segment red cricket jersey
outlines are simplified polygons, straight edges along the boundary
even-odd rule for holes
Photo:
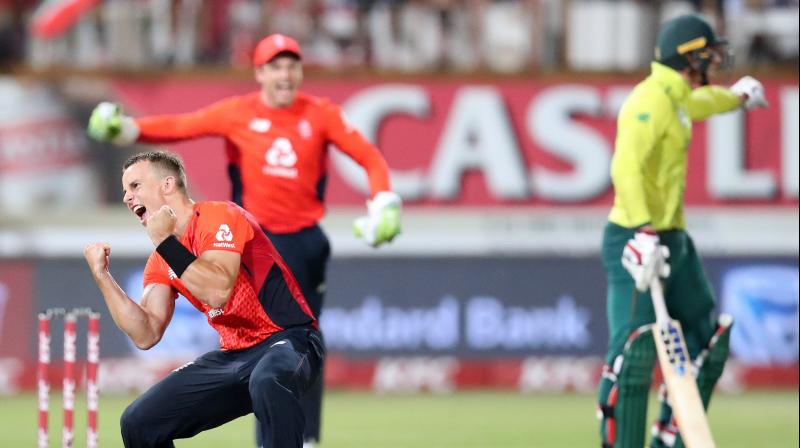
[[[195,298],[156,251],[151,254],[145,267],[143,281],[145,286],[156,283],[170,286],[177,297],[177,291],[185,296],[195,307],[206,315],[209,323],[220,335],[220,345],[223,350],[234,350],[250,347],[264,340],[274,333],[290,327],[305,325],[316,326],[316,322],[296,280],[272,244],[249,213],[237,205],[230,202],[200,202],[194,205],[192,218],[185,232],[179,239],[196,257],[208,250],[221,250],[241,253],[241,263],[233,291],[223,308],[213,308]]]
[[[381,153],[344,119],[341,109],[328,100],[299,92],[289,108],[272,108],[263,103],[258,91],[244,96],[229,97],[193,113],[149,117],[136,120],[140,129],[139,142],[163,143],[204,136],[220,136],[225,138],[234,201],[253,213],[260,225],[272,233],[291,233],[316,224],[324,214],[323,195],[326,181],[328,143],[333,144],[366,169],[372,195],[382,190],[390,190],[389,169]]]

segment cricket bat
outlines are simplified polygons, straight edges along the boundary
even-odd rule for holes
[[[686,346],[685,340],[680,323],[669,316],[664,300],[663,291],[660,279],[656,278],[651,282],[650,290],[656,317],[656,321],[652,331],[663,376],[667,388],[669,401],[684,443],[687,448],[711,448],[715,447],[707,418],[692,371],[692,364]]]

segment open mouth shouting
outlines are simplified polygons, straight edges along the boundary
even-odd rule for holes
[[[139,219],[140,223],[144,223],[146,220],[145,215],[147,210],[145,209],[147,208],[142,205],[135,205],[130,209],[132,210],[134,214],[136,214]]]
[[[295,87],[292,83],[288,82],[281,82],[274,85],[273,89],[273,93],[278,104],[281,105],[288,105],[293,99],[295,95]]]

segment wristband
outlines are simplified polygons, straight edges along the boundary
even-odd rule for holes
[[[180,278],[184,272],[197,257],[188,250],[174,235],[170,235],[157,246],[156,251],[168,264],[178,278]]]

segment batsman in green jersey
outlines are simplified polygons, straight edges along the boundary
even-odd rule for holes
[[[619,114],[614,156],[611,165],[611,175],[616,197],[603,235],[602,258],[608,281],[607,308],[610,336],[606,362],[600,382],[598,414],[603,447],[641,448],[645,442],[647,402],[656,355],[650,324],[655,321],[652,303],[647,288],[655,276],[663,277],[666,304],[670,315],[681,322],[689,351],[696,368],[698,388],[705,407],[728,358],[728,342],[731,319],[714,319],[715,298],[691,239],[685,230],[683,206],[687,167],[687,152],[692,133],[692,122],[743,107],[767,107],[762,84],[747,75],[729,89],[708,84],[715,70],[723,62],[725,41],[717,37],[707,22],[698,15],[685,15],[665,23],[659,32],[651,75],[636,86],[623,105]],[[653,428],[650,447],[683,446],[662,387],[662,411]]]

